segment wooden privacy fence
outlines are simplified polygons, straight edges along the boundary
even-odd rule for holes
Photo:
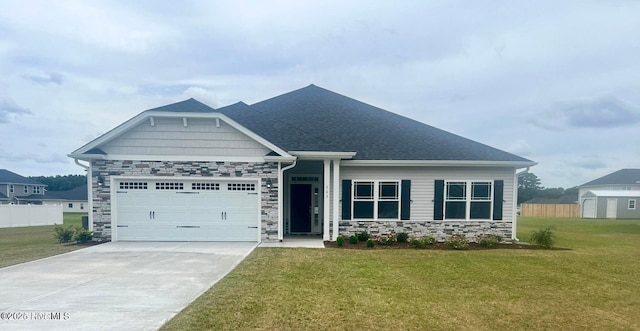
[[[546,217],[569,218],[576,218],[580,217],[579,212],[579,204],[526,204],[524,203],[520,205],[521,211],[521,216],[534,217]]]

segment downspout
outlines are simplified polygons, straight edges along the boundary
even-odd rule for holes
[[[284,215],[283,206],[283,192],[284,172],[296,166],[297,162],[297,159],[294,159],[292,164],[281,169],[281,162],[278,162],[279,171],[278,176],[278,239],[281,243],[283,240],[283,213]]]
[[[517,207],[513,209],[513,228],[512,226],[513,239],[516,241],[521,241],[516,237],[517,225],[517,212],[518,184],[518,180],[519,176],[523,174],[528,173],[530,167],[527,167],[526,169],[520,172],[515,173],[514,176],[514,189],[513,198],[514,206],[516,206]]]
[[[89,163],[89,166],[83,164],[79,162],[79,160],[74,158],[75,164],[85,169],[86,173],[87,183],[87,194],[88,202],[87,200],[88,216],[88,230],[93,232],[93,207],[92,184],[92,180],[91,163]]]

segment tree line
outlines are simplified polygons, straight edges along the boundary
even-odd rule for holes
[[[58,175],[54,176],[30,176],[29,178],[39,182],[43,184],[47,185],[46,190],[49,191],[65,191],[73,189],[86,184],[87,183],[87,179],[85,175],[66,175],[64,176]]]
[[[534,198],[549,198],[554,199],[566,196],[575,197],[576,202],[578,199],[578,186],[565,189],[561,187],[557,188],[546,188],[542,186],[539,178],[533,173],[523,173],[518,178],[518,198],[517,203],[519,204],[530,200]]]

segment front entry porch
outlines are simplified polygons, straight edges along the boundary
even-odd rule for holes
[[[298,156],[298,160],[293,166],[286,169],[281,173],[282,192],[281,227],[280,241],[291,240],[297,237],[317,236],[323,241],[335,241],[338,233],[339,213],[339,190],[340,162],[342,154],[333,155],[329,157],[309,156],[304,157]],[[346,154],[347,158],[353,155]]]

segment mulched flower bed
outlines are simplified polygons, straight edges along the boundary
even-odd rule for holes
[[[350,244],[349,242],[345,242],[344,246],[338,247],[337,242],[333,241],[324,241],[325,248],[349,249],[370,250],[401,249],[430,250],[453,250],[445,245],[444,243],[436,243],[430,247],[421,249],[415,248],[408,242],[402,243],[395,243],[392,245],[382,245],[378,243],[373,247],[367,247],[365,242],[359,242],[356,244]],[[525,243],[500,243],[490,247],[482,246],[477,243],[469,243],[469,247],[465,250],[491,250],[495,249],[538,250],[545,249],[545,248],[538,246]],[[551,250],[569,250],[565,248],[557,248],[555,247]]]

